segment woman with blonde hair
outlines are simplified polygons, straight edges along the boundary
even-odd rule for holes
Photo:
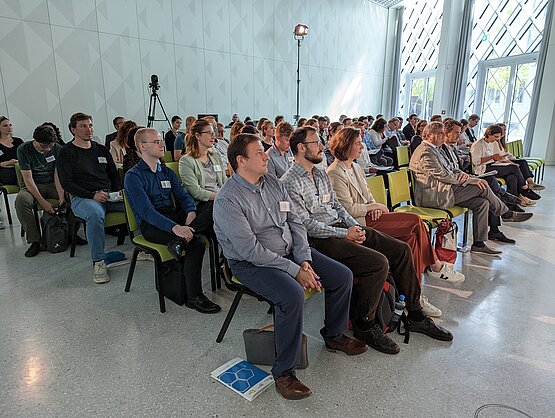
[[[264,148],[264,151],[266,151],[274,144],[274,140],[275,128],[273,122],[269,120],[266,120],[262,125],[261,129],[262,137],[262,144]]]
[[[236,121],[232,126],[230,130],[229,139],[230,139],[230,143],[234,141],[235,136],[239,134],[241,130],[245,125],[243,122],[239,121]]]
[[[417,214],[390,212],[386,206],[376,202],[368,188],[363,169],[354,160],[359,159],[364,146],[359,130],[351,127],[344,127],[332,137],[329,145],[335,160],[327,170],[329,178],[339,201],[345,208],[361,225],[365,225],[405,242],[411,247],[415,269],[421,282],[422,272],[429,278],[441,279],[446,282],[457,283],[464,281],[464,275],[454,270],[452,265],[439,261],[431,244],[427,229],[423,222]],[[426,314],[430,316],[441,316],[441,311],[429,303],[424,295],[421,302]]]

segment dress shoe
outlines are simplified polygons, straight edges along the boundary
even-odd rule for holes
[[[26,256],[24,257],[33,257],[37,255],[41,250],[41,244],[38,242],[32,242],[31,245],[27,250],[24,255]]]
[[[517,242],[513,239],[511,239],[506,236],[503,232],[499,231],[497,232],[489,232],[488,235],[488,239],[491,240],[506,243],[514,244]]]
[[[411,332],[423,333],[434,339],[445,341],[449,341],[453,340],[453,335],[447,330],[438,325],[429,317],[425,317],[425,319],[421,321],[415,321],[408,319],[407,322],[407,329]]]
[[[349,355],[356,355],[361,354],[367,351],[368,347],[366,344],[358,340],[350,338],[342,334],[340,338],[333,340],[325,342],[325,346],[328,351],[332,352],[341,351]]]
[[[492,249],[486,245],[485,245],[481,247],[473,245],[471,247],[471,252],[474,253],[491,256],[500,256],[502,253],[502,251]]]
[[[518,205],[520,204],[510,204],[506,206],[514,212],[523,213],[525,213],[525,210]]]
[[[167,247],[168,250],[174,259],[179,261],[180,260],[182,256],[182,252],[186,249],[186,241],[185,241],[180,238],[177,237],[168,242]]]
[[[529,189],[534,190],[544,190],[545,188],[545,186],[535,183],[528,183],[528,185]]]
[[[191,298],[187,298],[185,305],[189,308],[194,309],[201,313],[211,314],[213,313],[217,313],[221,311],[221,307],[211,301],[203,294],[199,295],[199,296]]]
[[[365,342],[369,346],[381,352],[388,354],[396,354],[400,352],[400,347],[390,338],[386,335],[377,323],[367,330],[362,330],[355,324],[353,324],[353,333],[354,337],[361,341]]]
[[[521,190],[521,194],[527,198],[535,201],[541,199],[541,196],[532,190],[528,188],[529,189]]]
[[[524,213],[512,212],[511,216],[507,217],[502,216],[501,219],[505,222],[522,222],[527,220],[531,218],[533,215],[532,213]]]
[[[285,399],[292,400],[298,400],[306,398],[312,394],[311,390],[301,382],[296,376],[295,372],[289,372],[275,379],[275,385],[276,389]]]

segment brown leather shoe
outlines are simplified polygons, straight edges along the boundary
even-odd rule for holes
[[[311,390],[298,380],[294,372],[289,372],[275,379],[275,385],[276,389],[285,399],[292,400],[298,400],[306,398],[312,394]]]
[[[343,335],[338,339],[326,342],[325,346],[328,351],[333,352],[340,351],[345,353],[348,355],[356,355],[364,353],[368,350],[368,346],[364,342],[354,339],[348,337]]]

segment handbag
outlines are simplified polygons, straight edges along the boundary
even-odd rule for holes
[[[253,364],[264,365],[273,365],[275,362],[275,354],[274,331],[269,331],[268,328],[272,328],[273,324],[269,325],[259,329],[248,329],[243,332],[243,336],[247,361]],[[307,336],[303,333],[302,335],[301,350],[299,369],[305,369],[309,366],[307,347]]]
[[[456,222],[446,218],[441,220],[436,230],[435,237],[435,249],[437,256],[440,261],[444,261],[453,264],[455,263],[457,255],[457,236],[458,228]]]

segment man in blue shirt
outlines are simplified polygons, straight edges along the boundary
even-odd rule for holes
[[[367,350],[366,344],[347,337],[342,333],[347,327],[349,304],[353,278],[349,269],[308,246],[306,231],[298,216],[291,210],[291,203],[284,187],[274,175],[267,175],[268,157],[258,136],[251,134],[239,134],[228,147],[229,162],[234,172],[217,195],[214,204],[214,228],[232,272],[242,284],[272,302],[275,307],[275,342],[276,358],[272,371],[278,392],[286,399],[301,399],[311,395],[311,391],[296,378],[295,371],[300,362],[303,320],[304,291],[325,289],[325,325],[320,332],[329,351],[341,351],[351,355],[361,354]]]
[[[169,168],[160,164],[159,160],[164,154],[164,142],[160,134],[153,128],[141,128],[135,135],[136,148],[143,160],[127,172],[125,178],[125,189],[143,236],[152,243],[167,244],[174,257],[182,261],[187,293],[186,306],[202,313],[216,313],[222,310],[220,306],[210,301],[202,292],[201,276],[202,262],[205,250],[204,243],[193,234],[205,232],[211,225],[211,218],[196,217],[196,208],[193,198],[183,190],[175,173]],[[181,257],[181,250],[186,250],[185,256]],[[173,205],[172,196],[175,200],[177,207]]]

